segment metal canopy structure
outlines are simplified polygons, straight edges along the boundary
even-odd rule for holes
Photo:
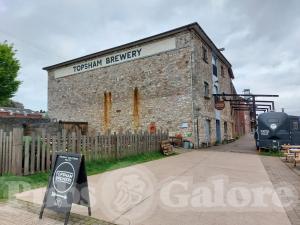
[[[250,113],[251,121],[251,125],[252,129],[255,129],[257,124],[256,120],[257,120],[256,116],[258,111],[266,112],[271,111],[275,111],[275,106],[274,101],[267,100],[263,100],[257,99],[262,97],[265,98],[265,97],[270,98],[279,97],[279,95],[259,94],[230,94],[223,93],[219,94],[213,94],[214,98],[215,98],[215,102],[220,101],[220,98],[223,101],[229,101],[232,109],[236,111],[249,111]]]

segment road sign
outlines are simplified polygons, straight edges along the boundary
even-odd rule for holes
[[[72,205],[72,203],[82,205],[88,207],[88,211],[89,217],[91,214],[90,201],[89,197],[87,177],[86,173],[84,156],[79,155],[81,154],[67,153],[60,152],[55,154],[53,165],[43,203],[40,213],[40,219],[42,218],[43,212],[45,208],[52,210],[56,212],[65,214],[65,225],[69,222],[68,221]]]

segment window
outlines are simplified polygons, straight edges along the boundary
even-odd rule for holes
[[[224,123],[224,135],[227,140],[228,136],[227,138],[228,135],[228,126],[226,120]]]
[[[213,55],[212,58],[212,67],[213,75],[217,76],[217,57]]]
[[[219,90],[218,92],[218,86],[216,85],[214,85],[214,94],[218,94]]]
[[[204,96],[205,98],[209,98],[209,84],[206,82],[204,82]]]
[[[223,65],[221,65],[221,76],[224,77],[225,77],[225,73]]]
[[[217,76],[217,66],[216,65],[212,65],[213,69],[213,75],[216,76]]]
[[[205,139],[206,143],[210,143],[211,131],[211,122],[208,118],[207,120],[206,118],[204,126],[205,130]]]
[[[207,64],[208,62],[207,50],[206,47],[202,46],[202,53],[203,59]]]
[[[217,64],[217,57],[214,55],[213,54],[212,60],[212,64],[216,66]]]
[[[299,129],[299,125],[298,121],[294,120],[293,122],[292,120],[292,130],[296,131],[297,130]]]

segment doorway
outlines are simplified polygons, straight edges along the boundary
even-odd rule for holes
[[[216,120],[216,141],[219,145],[221,142],[221,131],[220,120]]]
[[[205,127],[204,125],[205,129],[205,138],[206,144],[210,144],[210,139],[211,133],[210,129],[211,131],[210,125],[210,121],[211,120],[207,119],[205,121]]]

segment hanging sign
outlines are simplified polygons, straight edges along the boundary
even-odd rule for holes
[[[225,101],[221,100],[217,100],[215,103],[215,108],[218,110],[223,110],[225,107]]]
[[[72,203],[82,205],[88,207],[88,211],[89,217],[91,214],[90,201],[89,197],[87,177],[86,173],[84,156],[79,155],[81,154],[68,153],[64,153],[60,152],[55,155],[48,185],[44,198],[43,204],[40,213],[40,219],[42,218],[43,212],[45,208],[52,210],[56,212],[65,214],[65,225],[69,222],[68,221],[72,205]]]

